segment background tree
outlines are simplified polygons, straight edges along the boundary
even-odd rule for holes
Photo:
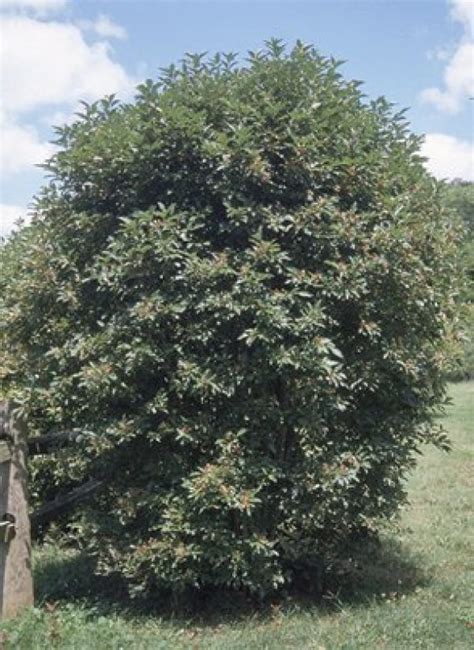
[[[450,377],[458,380],[474,378],[474,183],[457,179],[446,185],[444,192],[444,202],[448,209],[452,211],[454,218],[458,220],[464,228],[463,243],[460,250],[461,262],[466,274],[466,284],[461,297],[464,307],[463,327],[464,331],[464,338],[459,366],[450,371]]]
[[[474,238],[474,183],[457,179],[446,185],[445,190],[445,204],[455,212],[464,225],[466,232],[465,236],[469,239]]]
[[[265,593],[291,581],[300,567],[326,567],[346,552],[349,542],[395,514],[404,497],[403,480],[424,442],[446,443],[434,420],[445,395],[445,377],[456,314],[456,234],[442,206],[440,186],[425,172],[419,152],[420,138],[410,134],[405,118],[383,98],[368,102],[355,82],[342,79],[338,62],[299,42],[290,53],[276,40],[263,51],[249,54],[246,65],[239,68],[235,55],[191,56],[138,87],[135,103],[123,105],[111,97],[87,106],[75,123],[57,129],[59,150],[47,166],[52,180],[39,196],[34,224],[16,234],[3,250],[2,310],[8,387],[39,432],[62,429],[82,431],[73,449],[64,449],[35,469],[38,496],[93,477],[105,480],[105,488],[83,512],[74,530],[97,558],[98,571],[120,572],[136,590],[223,585]]]

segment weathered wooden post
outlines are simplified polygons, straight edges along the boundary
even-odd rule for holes
[[[31,538],[28,512],[26,459],[27,443],[24,423],[13,417],[11,403],[0,400],[0,620],[14,617],[26,607],[33,605],[33,586],[31,566]]]

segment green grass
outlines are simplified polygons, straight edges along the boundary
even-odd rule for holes
[[[474,614],[472,610],[474,578],[472,541],[474,536],[470,496],[473,451],[469,439],[469,429],[474,421],[474,382],[452,385],[453,404],[445,420],[454,446],[450,454],[429,448],[409,482],[410,504],[403,513],[398,534],[387,535],[378,548],[367,549],[358,571],[338,592],[317,603],[308,598],[285,600],[261,609],[236,598],[213,596],[197,613],[179,614],[167,603],[160,604],[153,614],[140,612],[124,602],[110,584],[103,585],[90,577],[87,560],[70,552],[58,551],[51,544],[36,552],[35,573],[38,605],[18,619],[1,625],[0,647],[19,650],[52,649],[126,649],[254,650],[295,648],[316,650],[385,648],[396,650],[473,648]]]

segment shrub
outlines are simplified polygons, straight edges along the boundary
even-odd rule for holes
[[[59,150],[47,165],[52,180],[39,196],[33,225],[16,233],[4,249],[3,309],[8,387],[38,432],[73,428],[83,432],[74,447],[58,451],[47,481],[36,480],[36,492],[98,476],[107,486],[83,512],[75,527],[97,557],[99,570],[121,572],[137,590],[225,585],[265,593],[293,580],[297,568],[329,566],[356,536],[395,514],[404,497],[403,480],[423,443],[447,444],[434,419],[445,395],[444,376],[456,309],[455,234],[442,210],[438,185],[425,171],[419,153],[420,138],[409,133],[406,121],[383,97],[368,103],[354,81],[345,81],[338,72],[339,63],[300,43],[289,53],[275,40],[263,52],[251,53],[245,66],[238,67],[234,56],[191,57],[138,87],[135,103],[123,104],[110,97],[86,107],[75,123],[57,129]]]

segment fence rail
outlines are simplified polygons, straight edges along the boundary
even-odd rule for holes
[[[53,500],[46,503],[31,514],[31,526],[33,535],[37,533],[38,529],[42,526],[47,524],[74,507],[95,495],[104,485],[103,481],[95,479],[91,480],[71,490],[67,493],[59,496]]]
[[[0,620],[13,617],[29,606],[33,605],[33,584],[31,568],[31,534],[36,535],[42,527],[96,494],[105,484],[103,480],[92,479],[80,485],[44,504],[32,513],[28,512],[28,499],[26,459],[27,455],[47,454],[74,443],[81,434],[80,432],[55,432],[39,436],[28,438],[25,424],[17,417],[12,404],[6,401],[0,401]]]

